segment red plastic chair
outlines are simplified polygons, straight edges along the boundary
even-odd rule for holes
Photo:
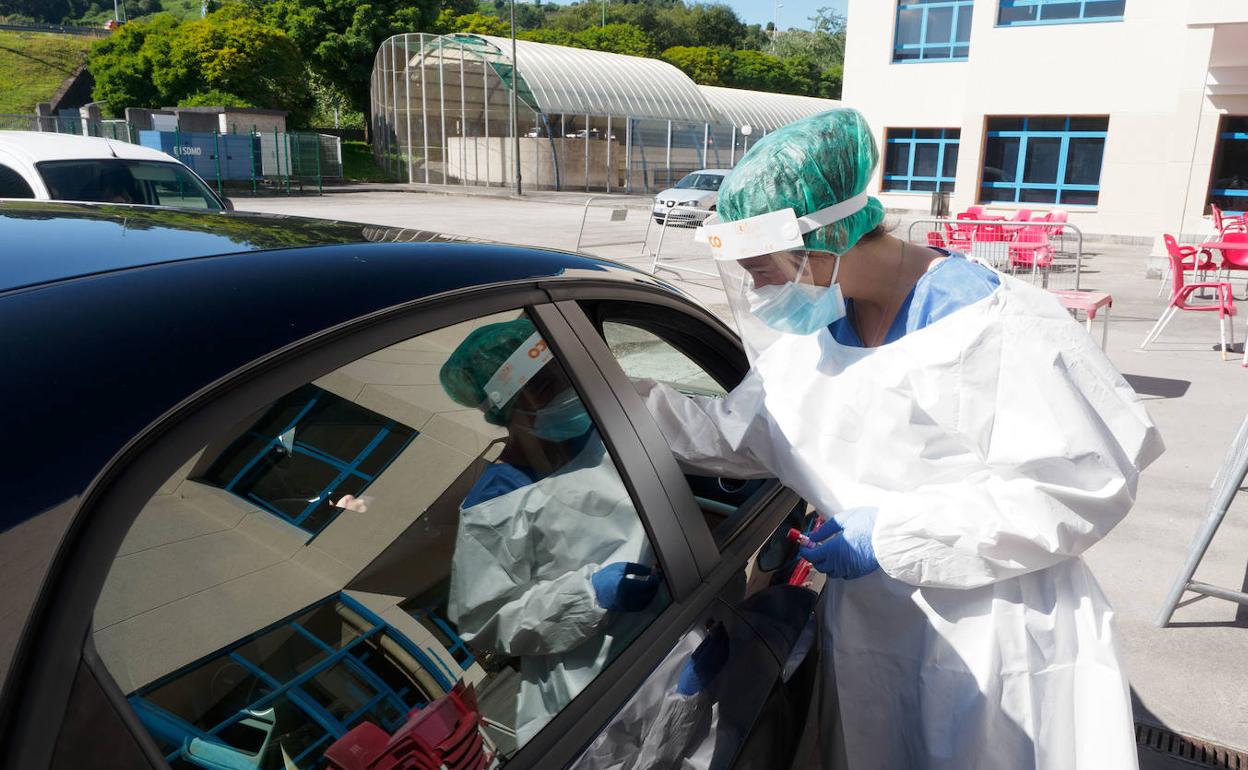
[[[939,248],[946,248],[946,242],[944,237],[937,231],[927,231],[927,242],[930,247]]]
[[[485,749],[479,728],[480,716],[473,688],[464,688],[462,681],[448,694],[410,713],[406,722],[392,737],[374,724],[367,722],[359,724],[327,749],[324,755],[330,770],[484,770],[494,759]]]
[[[947,244],[952,248],[959,249],[969,248],[975,238],[977,226],[972,224],[961,224],[945,222]],[[972,221],[977,218],[968,212],[957,214],[956,219],[960,221]]]
[[[969,207],[964,213],[968,215],[967,218],[974,220],[982,220],[984,216],[986,209],[983,205],[974,205]]]
[[[1227,348],[1227,328],[1230,324],[1230,344],[1234,345],[1233,321],[1236,311],[1230,285],[1225,282],[1211,282],[1185,283],[1184,276],[1183,253],[1172,235],[1164,235],[1171,271],[1172,294],[1166,309],[1146,336],[1140,347],[1141,351],[1154,341],[1179,311],[1215,312],[1219,314],[1222,354],[1225,361]],[[1191,294],[1200,289],[1214,289],[1216,303],[1209,305],[1189,305]]]
[[[1235,217],[1227,217],[1221,209],[1216,205],[1211,205],[1214,226],[1221,239],[1225,240],[1224,236],[1228,233],[1243,233],[1248,232],[1248,215],[1242,215]]]
[[[1206,249],[1198,249],[1192,246],[1180,246],[1172,235],[1167,234],[1163,236],[1166,243],[1168,253],[1178,252],[1184,270],[1195,273],[1195,277],[1203,279],[1205,274],[1210,271],[1218,272],[1219,267],[1214,261],[1211,252]],[[1173,264],[1168,260],[1165,276],[1159,289],[1158,295],[1159,297],[1169,284]]]
[[[1049,237],[1044,227],[1034,225],[1022,228],[1008,245],[1009,257],[1009,263],[1011,270],[1024,269],[1028,270],[1047,269],[1053,264],[1053,251],[1049,242]]]
[[[1029,209],[1019,209],[1008,222],[1014,223],[1029,222],[1033,212]],[[1008,224],[1004,226],[1006,234],[1011,237],[1017,236],[1024,228],[1022,225],[1014,225]]]

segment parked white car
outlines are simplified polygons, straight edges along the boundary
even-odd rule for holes
[[[220,197],[193,171],[170,155],[154,149],[117,140],[48,132],[0,131],[0,199],[8,198],[118,203],[215,210],[233,209],[228,199]]]
[[[656,223],[663,224],[690,226],[699,224],[716,210],[718,191],[724,179],[731,171],[720,169],[702,169],[691,173],[680,180],[674,187],[661,191],[655,198],[652,211]]]

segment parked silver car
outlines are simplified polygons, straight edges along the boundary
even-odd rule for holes
[[[723,181],[731,171],[722,169],[702,169],[691,173],[680,180],[674,187],[662,191],[657,194],[651,211],[657,224],[664,224],[690,226],[699,224],[716,210],[718,191]]]

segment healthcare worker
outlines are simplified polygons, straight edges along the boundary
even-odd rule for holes
[[[480,327],[468,335],[443,365],[439,376],[445,392],[458,403],[481,409],[487,422],[507,427],[508,435],[498,461],[487,466],[462,503],[449,589],[448,615],[462,637],[474,647],[520,657],[521,675],[515,724],[517,744],[522,746],[579,693],[658,611],[661,579],[653,567],[654,557],[638,515],[592,421],[531,321],[524,318]]]
[[[825,679],[821,755],[824,767],[1099,770],[1137,767],[1128,684],[1120,665],[1111,608],[1080,554],[1112,529],[1133,506],[1140,471],[1163,451],[1157,431],[1132,390],[1083,330],[1049,293],[956,256],[901,241],[880,228],[884,208],[864,192],[876,168],[878,150],[860,114],[840,108],[788,125],[759,140],[718,191],[719,218],[701,231],[718,265],[752,365],[746,379],[724,399],[689,397],[649,380],[637,385],[678,458],[700,472],[737,477],[776,476],[829,519],[801,554],[828,577],[822,614]]]

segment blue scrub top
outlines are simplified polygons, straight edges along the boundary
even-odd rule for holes
[[[948,257],[921,276],[901,306],[883,344],[894,342],[909,333],[925,327],[968,305],[972,304],[990,295],[999,286],[999,278],[992,270],[979,264],[971,262],[959,254],[941,249],[932,249]],[[850,320],[853,299],[846,299],[847,315],[829,326],[829,330],[837,342],[844,346],[857,347],[864,346]]]
[[[514,465],[500,462],[488,465],[469,491],[462,504],[461,508],[469,508],[537,482],[543,478],[536,469],[528,466]],[[573,455],[580,455],[596,432],[592,430],[569,442]]]

